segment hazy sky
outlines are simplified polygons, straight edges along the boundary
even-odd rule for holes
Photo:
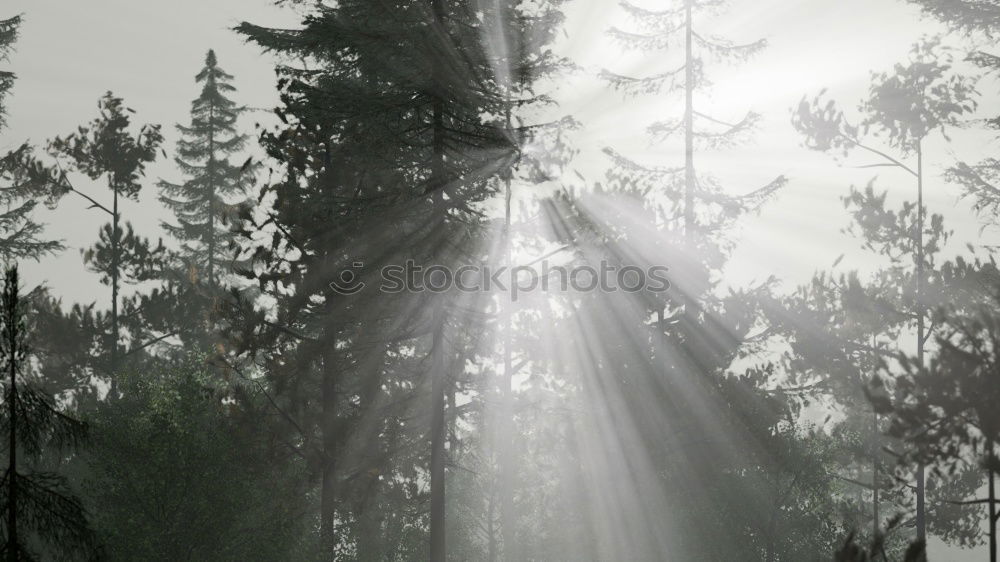
[[[804,281],[813,270],[829,266],[839,254],[858,246],[839,232],[848,222],[839,199],[851,184],[862,185],[874,175],[871,171],[840,167],[827,156],[806,151],[790,125],[789,109],[803,96],[826,88],[848,108],[854,108],[865,90],[870,71],[890,68],[922,34],[940,31],[936,24],[921,20],[916,10],[897,0],[757,0],[738,2],[729,14],[702,23],[707,33],[744,41],[768,37],[770,48],[743,66],[708,69],[715,87],[712,99],[701,101],[723,119],[736,120],[749,108],[765,115],[755,145],[698,161],[701,167],[714,170],[734,191],[747,191],[783,173],[792,181],[776,202],[744,227],[745,239],[733,259],[728,274],[735,282],[775,274],[791,285]],[[267,109],[275,104],[273,61],[242,41],[229,29],[242,20],[273,26],[291,26],[299,19],[289,10],[276,8],[264,0],[6,0],[2,15],[25,14],[21,37],[9,66],[19,77],[9,102],[9,127],[0,134],[0,149],[14,148],[27,138],[39,143],[54,135],[67,133],[96,115],[96,100],[111,89],[137,111],[136,121],[164,124],[170,152],[176,139],[173,123],[187,121],[190,101],[198,92],[193,80],[208,48],[216,49],[221,66],[235,76],[239,103]],[[574,165],[590,182],[601,181],[607,162],[598,151],[607,145],[645,162],[677,166],[682,155],[674,150],[650,145],[643,129],[659,115],[669,116],[679,99],[625,99],[594,78],[601,67],[625,74],[649,74],[670,68],[670,55],[626,55],[604,32],[623,20],[613,0],[570,0],[566,35],[558,48],[584,68],[555,92],[563,113],[574,114],[584,125],[576,137],[583,154]],[[82,199],[66,198],[58,211],[44,215],[52,232],[65,239],[68,249],[58,257],[27,266],[29,283],[44,279],[69,301],[106,301],[108,292],[82,266],[78,249],[91,245],[106,217],[86,209]],[[158,221],[165,216],[156,201],[155,178],[180,179],[168,160],[153,167],[139,204],[126,204],[125,215],[145,236],[160,237]],[[956,202],[958,191],[935,178],[928,185],[927,202],[933,212],[943,212],[958,232],[957,242],[975,238],[977,225]],[[931,142],[927,166],[933,173],[952,161],[951,151],[970,159],[997,146],[960,133],[952,149]],[[912,181],[900,173],[882,171],[879,186],[891,190],[894,198],[914,197]],[[88,194],[106,200],[107,188],[88,184]],[[937,560],[961,560],[961,554],[938,552]],[[870,263],[852,255],[841,267]],[[995,99],[987,97],[985,109],[998,112]],[[245,124],[268,118],[264,113],[248,116]],[[847,164],[870,164],[868,159],[852,157]]]

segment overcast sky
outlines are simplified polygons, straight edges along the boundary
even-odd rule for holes
[[[858,245],[839,232],[848,222],[839,199],[852,183],[862,185],[874,175],[871,171],[839,166],[826,156],[805,151],[790,124],[789,109],[803,96],[826,88],[848,108],[854,108],[865,91],[870,71],[889,69],[922,34],[941,31],[936,24],[921,20],[915,8],[896,0],[757,0],[737,2],[728,15],[701,22],[707,34],[727,36],[738,42],[767,37],[770,48],[743,66],[710,68],[714,96],[702,102],[724,119],[737,119],[749,108],[765,115],[755,145],[700,160],[702,169],[714,169],[726,185],[743,192],[784,173],[792,181],[776,202],[744,227],[745,238],[727,273],[736,282],[775,274],[790,286],[802,282],[816,269],[828,267],[841,252],[852,252]],[[26,22],[9,66],[19,76],[9,103],[9,127],[0,133],[0,149],[13,148],[28,138],[40,144],[53,135],[64,134],[96,116],[96,100],[110,89],[137,111],[136,121],[164,124],[169,153],[176,138],[173,123],[187,121],[190,101],[198,92],[193,80],[208,48],[216,49],[221,66],[234,75],[238,102],[265,109],[275,105],[273,61],[242,41],[229,28],[243,20],[280,27],[293,25],[299,19],[289,9],[278,9],[265,0],[5,0],[2,15],[24,14]],[[584,124],[576,139],[583,153],[574,166],[591,182],[600,181],[607,163],[599,153],[607,145],[645,162],[678,166],[681,153],[650,144],[643,130],[657,115],[668,116],[680,99],[625,99],[594,78],[601,67],[625,74],[649,74],[669,68],[670,55],[625,55],[605,34],[609,26],[622,23],[622,14],[612,0],[570,0],[566,33],[558,48],[584,69],[554,92],[563,113],[572,114]],[[51,231],[69,247],[62,255],[27,267],[28,282],[46,281],[69,302],[106,301],[106,290],[82,266],[79,249],[91,245],[105,218],[95,211],[86,211],[83,201],[67,197],[56,212],[44,215]],[[145,236],[161,237],[157,222],[165,216],[156,201],[155,178],[180,179],[168,160],[154,166],[139,203],[126,205],[125,214]],[[944,213],[958,233],[957,243],[975,239],[977,226],[961,204],[956,207],[957,190],[935,178],[929,182],[927,201],[932,211]],[[952,152],[970,159],[997,146],[960,133],[952,148],[932,141],[927,162],[934,174],[953,160]],[[894,198],[913,197],[913,184],[904,175],[882,171],[879,186],[891,190]],[[89,193],[102,201],[108,197],[104,186],[88,185]],[[852,254],[841,267],[864,266],[866,259]],[[963,555],[938,550],[936,560],[962,560]],[[984,110],[998,112],[995,96],[986,98]],[[262,113],[245,118],[247,127],[268,117]],[[872,163],[860,158],[847,160],[850,165]]]

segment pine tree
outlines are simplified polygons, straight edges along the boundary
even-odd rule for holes
[[[321,352],[324,450],[322,518],[324,549],[333,549],[338,540],[333,528],[339,503],[333,484],[343,468],[337,466],[352,419],[358,408],[339,397],[349,396],[365,373],[351,368],[380,362],[359,360],[367,354],[355,333],[359,307],[366,307],[366,332],[393,344],[393,350],[412,343],[425,358],[420,396],[428,399],[430,459],[430,559],[445,560],[445,477],[448,401],[456,376],[449,372],[456,356],[448,342],[465,321],[445,296],[425,293],[407,298],[382,296],[375,305],[360,296],[332,295],[322,289],[354,261],[363,262],[364,270],[351,270],[363,280],[382,265],[414,260],[419,264],[455,265],[469,259],[469,248],[481,221],[476,206],[497,191],[496,176],[515,162],[524,128],[505,122],[508,111],[526,102],[503,88],[510,80],[529,84],[552,60],[551,52],[537,52],[528,38],[551,38],[552,11],[505,1],[486,8],[461,0],[406,0],[384,5],[353,1],[316,9],[300,30],[269,30],[244,23],[239,30],[265,48],[317,61],[321,66],[310,69],[284,69],[285,103],[280,115],[290,126],[274,138],[289,162],[287,182],[278,189],[276,247],[294,246],[302,259],[282,281],[299,278],[294,299],[283,299],[281,322],[284,329],[309,319],[295,330],[323,343],[303,346]],[[526,45],[501,54],[492,50],[498,45]],[[398,464],[396,469],[412,475],[412,468]],[[317,290],[325,292],[321,301],[314,296]]]
[[[168,233],[183,244],[179,255],[186,265],[189,277],[201,281],[212,290],[216,289],[227,270],[220,262],[233,241],[233,234],[228,226],[236,214],[237,206],[245,197],[250,165],[234,165],[229,159],[244,149],[248,136],[237,132],[237,119],[244,110],[227,96],[236,90],[230,83],[233,77],[219,67],[214,50],[209,50],[204,67],[196,76],[195,81],[203,86],[201,93],[192,103],[190,126],[176,126],[184,138],[178,142],[177,166],[190,178],[182,184],[160,181],[161,200],[176,216],[177,224],[163,224]]]
[[[957,32],[961,33],[971,44],[971,53],[965,58],[981,68],[985,73],[994,75],[1000,71],[1000,54],[991,51],[983,45],[991,45],[996,34],[1000,29],[1000,4],[993,0],[960,0],[945,2],[938,0],[910,0],[927,14],[941,21]],[[983,216],[989,226],[996,227],[1000,222],[1000,165],[1000,159],[987,157],[977,162],[960,160],[947,170],[946,179],[963,187],[963,196],[972,199],[974,208]],[[993,131],[1000,130],[1000,115],[988,115],[981,121],[986,128]],[[984,102],[983,107],[991,107]],[[970,120],[969,125],[976,123]]]
[[[615,436],[613,428],[604,428],[609,454],[645,460],[630,461],[661,477],[654,482],[635,483],[613,517],[629,518],[631,526],[648,524],[645,517],[627,509],[630,501],[643,502],[646,487],[670,490],[669,499],[648,500],[660,527],[648,534],[682,537],[668,546],[653,538],[630,542],[608,534],[599,556],[606,557],[620,549],[639,559],[652,559],[669,550],[674,556],[726,558],[745,549],[760,532],[776,537],[775,529],[759,529],[762,513],[727,513],[728,520],[719,515],[724,496],[738,493],[754,504],[770,477],[779,478],[781,466],[759,458],[753,447],[757,431],[778,430],[764,405],[770,403],[764,387],[774,381],[748,372],[739,384],[726,380],[737,357],[752,357],[762,322],[760,305],[769,290],[769,282],[724,295],[716,291],[740,218],[757,210],[786,183],[781,175],[762,187],[732,192],[696,163],[699,154],[719,148],[729,148],[747,141],[760,117],[752,111],[733,121],[709,115],[706,72],[713,61],[744,61],[767,46],[763,40],[740,45],[698,31],[721,3],[684,0],[647,9],[627,2],[621,4],[633,25],[630,29],[611,29],[612,37],[627,48],[669,56],[676,46],[676,65],[649,76],[635,77],[604,70],[601,77],[626,96],[671,96],[682,111],[648,125],[647,131],[658,143],[676,139],[683,147],[684,161],[639,162],[608,146],[604,152],[612,159],[606,182],[591,195],[568,199],[569,239],[586,249],[592,264],[604,257],[615,263],[646,266],[666,264],[672,272],[669,290],[628,299],[604,295],[589,296],[577,305],[577,326],[601,325],[614,316],[616,326],[600,337],[599,365],[578,366],[588,376],[594,416],[620,402],[628,412],[657,412],[632,418],[638,440]],[[695,444],[684,443],[680,435],[666,434],[662,428],[680,426],[711,436]],[[707,427],[698,411],[712,411],[718,421]],[[670,522],[670,513],[684,511],[685,517]],[[594,345],[581,333],[577,346]],[[701,495],[681,491],[703,489]],[[633,446],[614,444],[616,439]]]
[[[0,254],[5,260],[29,258],[38,259],[44,255],[54,253],[64,248],[60,242],[40,239],[44,227],[32,219],[30,215],[40,201],[50,205],[54,204],[47,172],[34,160],[32,147],[26,143],[16,149],[0,157],[0,211]],[[0,20],[0,62],[6,62],[12,50],[22,19],[17,16]],[[15,80],[14,74],[6,71],[0,71],[0,131],[5,127],[6,108],[4,102]]]
[[[806,146],[815,150],[828,151],[844,155],[858,150],[877,156],[880,160],[872,166],[896,168],[911,176],[916,185],[916,204],[905,204],[903,211],[898,214],[884,209],[885,197],[876,195],[871,188],[853,198],[860,208],[858,217],[868,220],[861,226],[871,244],[898,263],[900,259],[912,260],[914,275],[904,310],[915,320],[917,359],[922,363],[929,336],[927,300],[925,294],[926,276],[933,269],[929,261],[938,248],[940,225],[926,224],[924,201],[924,143],[929,136],[957,124],[962,116],[975,109],[975,88],[970,78],[952,73],[950,55],[941,48],[937,39],[926,39],[915,45],[907,62],[896,65],[892,73],[873,74],[868,97],[859,107],[863,117],[860,125],[853,125],[832,101],[824,102],[820,96],[810,102],[803,99],[793,116],[793,124],[806,138]],[[916,477],[916,519],[917,539],[922,542],[926,539],[925,479],[923,466],[918,466]],[[871,143],[878,140],[886,143],[895,156]],[[917,162],[908,164],[903,161],[912,156]]]
[[[100,116],[66,137],[52,139],[49,150],[54,156],[67,158],[70,169],[78,171],[93,180],[104,179],[112,193],[111,205],[105,205],[75,188],[68,175],[59,164],[58,185],[64,193],[75,193],[88,201],[91,208],[97,208],[110,217],[111,223],[101,228],[99,241],[93,250],[86,252],[83,256],[93,269],[102,275],[102,282],[111,287],[111,308],[108,320],[107,345],[108,361],[104,371],[111,378],[112,392],[115,388],[114,377],[121,359],[120,294],[122,283],[129,280],[140,281],[152,265],[149,260],[163,254],[162,244],[153,248],[147,239],[136,236],[128,223],[123,226],[119,203],[122,198],[137,199],[142,186],[141,182],[147,165],[154,161],[163,139],[159,125],[143,125],[136,133],[130,132],[132,110],[126,107],[123,100],[108,92],[98,102]]]
[[[996,290],[1000,275],[994,262],[968,262],[960,258],[941,267],[940,290],[947,295],[934,310],[934,322],[941,327],[936,331],[937,352],[926,364],[903,352],[897,356],[904,369],[892,397],[878,404],[891,420],[890,433],[912,445],[904,460],[931,465],[945,477],[971,466],[985,476],[988,496],[982,499],[949,499],[965,508],[987,504],[986,524],[991,562],[997,561],[997,539],[998,499],[995,487],[995,479],[1000,470],[996,449],[1000,436],[1000,417],[995,406],[1000,394],[997,346],[1000,341],[1000,294]],[[981,487],[982,477],[975,479],[970,495]]]
[[[85,436],[86,426],[60,412],[51,398],[30,383],[30,352],[26,342],[25,304],[21,299],[17,266],[6,268],[0,308],[0,358],[4,373],[5,401],[0,423],[7,440],[7,467],[0,488],[0,499],[5,517],[3,554],[8,561],[37,559],[39,552],[32,552],[39,547],[58,552],[65,559],[88,559],[95,550],[94,537],[87,524],[84,509],[78,500],[69,494],[66,480],[58,474],[36,470],[34,466],[49,447],[76,448]]]
[[[22,21],[20,15],[15,17],[4,19],[0,19],[0,61],[6,62],[12,50],[18,34],[18,29]],[[6,71],[0,71],[0,128],[5,127],[6,107],[4,104],[4,99],[13,85],[15,78],[13,73]]]
[[[678,67],[648,77],[631,77],[604,70],[601,76],[613,86],[628,95],[683,94],[683,115],[649,124],[648,131],[655,139],[662,141],[679,135],[683,138],[685,159],[681,166],[648,166],[634,161],[610,148],[605,151],[612,159],[615,168],[613,177],[622,181],[633,181],[652,188],[657,195],[665,197],[670,206],[664,220],[676,230],[683,232],[683,239],[692,252],[715,256],[715,264],[721,263],[720,238],[734,219],[756,207],[786,183],[782,175],[765,186],[741,195],[730,195],[708,174],[698,172],[695,162],[695,151],[732,146],[744,142],[761,116],[751,111],[735,122],[728,122],[697,109],[697,104],[708,83],[705,74],[706,60],[737,61],[746,60],[766,47],[765,39],[746,44],[735,44],[725,39],[711,37],[696,29],[696,19],[716,13],[720,2],[712,0],[675,0],[661,10],[647,10],[624,0],[621,5],[635,24],[636,30],[611,29],[611,35],[627,48],[659,53],[678,44],[683,47],[683,60]]]

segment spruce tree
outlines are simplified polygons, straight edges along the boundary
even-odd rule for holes
[[[357,261],[365,267],[353,272],[363,279],[384,264],[403,264],[407,258],[423,265],[454,265],[469,260],[469,244],[481,226],[478,205],[497,191],[497,174],[514,165],[524,129],[507,123],[503,116],[526,102],[506,91],[504,72],[527,85],[552,61],[552,54],[526,37],[551,38],[554,13],[507,1],[485,7],[461,0],[407,0],[384,4],[351,1],[316,9],[298,30],[270,30],[244,23],[239,30],[266,49],[315,61],[319,66],[283,69],[284,105],[280,115],[290,126],[273,137],[289,164],[287,181],[278,188],[276,248],[291,246],[301,255],[291,274],[264,280],[268,283],[298,280],[293,298],[280,298],[284,331],[300,321],[294,332],[315,340],[299,347],[323,355],[312,360],[321,368],[323,456],[322,511],[324,550],[334,549],[338,539],[333,528],[339,506],[334,487],[355,416],[365,417],[349,397],[365,375],[358,365],[378,365],[382,362],[357,360],[367,355],[354,327],[363,322],[369,335],[393,342],[391,353],[412,344],[426,360],[418,368],[423,374],[419,396],[429,404],[422,418],[429,424],[430,466],[430,559],[445,560],[445,481],[448,399],[455,381],[455,350],[447,343],[466,321],[450,298],[432,294],[385,296],[373,303],[363,296],[329,294],[326,285]],[[503,44],[529,46],[499,54],[493,48]],[[399,463],[395,469],[412,475],[412,467]]]
[[[16,16],[5,19],[0,19],[0,61],[6,62],[8,59],[18,35],[18,30],[22,20],[20,16]],[[8,71],[0,71],[0,128],[5,126],[6,107],[4,103],[4,99],[12,87],[15,79],[15,75]]]
[[[54,204],[48,172],[34,159],[32,146],[26,143],[18,148],[0,157],[0,233],[0,256],[7,260],[28,258],[37,259],[44,255],[56,252],[64,248],[60,242],[41,239],[43,226],[32,219],[31,214],[39,202]],[[0,62],[6,62],[11,54],[22,19],[17,16],[0,20]],[[6,122],[5,98],[12,88],[15,78],[14,73],[0,70],[0,130],[4,129]]]
[[[697,151],[733,146],[745,141],[761,117],[751,110],[734,122],[708,114],[697,104],[704,99],[707,85],[706,62],[717,61],[732,62],[746,60],[766,47],[765,39],[746,44],[736,44],[726,39],[712,37],[697,28],[696,22],[717,12],[720,3],[713,0],[677,0],[669,2],[661,9],[646,9],[625,1],[621,5],[635,25],[633,29],[612,28],[611,35],[628,49],[659,53],[678,46],[683,49],[683,57],[678,66],[650,76],[636,77],[618,74],[608,70],[602,71],[602,77],[616,89],[628,95],[683,95],[683,113],[649,124],[648,131],[656,140],[662,141],[680,136],[684,145],[684,161],[682,165],[654,166],[641,164],[609,148],[605,150],[613,160],[615,176],[650,186],[668,202],[668,215],[662,218],[677,231],[683,232],[683,240],[691,249],[707,256],[715,256],[714,265],[722,263],[717,246],[724,240],[725,226],[740,215],[754,208],[786,183],[782,175],[759,189],[734,195],[724,190],[710,174],[698,171],[695,160]]]
[[[203,86],[200,95],[191,103],[191,123],[176,126],[183,138],[178,142],[175,164],[189,178],[181,184],[160,181],[161,201],[176,215],[176,224],[163,224],[168,233],[182,243],[180,257],[184,262],[187,276],[214,290],[228,270],[222,262],[233,240],[233,235],[229,226],[245,196],[249,170],[247,165],[236,165],[229,159],[244,149],[248,136],[237,131],[237,119],[244,110],[227,96],[236,90],[230,83],[233,77],[219,67],[215,51],[208,50],[204,68],[196,75],[195,82]]]
[[[668,546],[652,538],[634,542],[606,534],[601,557],[620,549],[632,549],[636,558],[656,558],[663,550],[682,557],[702,555],[724,559],[746,548],[761,532],[775,538],[775,529],[760,529],[761,513],[731,513],[732,521],[719,516],[726,495],[740,494],[753,504],[771,478],[780,478],[782,466],[760,456],[753,446],[757,432],[773,431],[776,451],[782,438],[794,443],[793,433],[782,435],[777,420],[766,413],[770,407],[794,409],[794,403],[773,404],[764,388],[774,382],[765,368],[753,368],[732,381],[728,377],[738,358],[753,358],[764,322],[760,305],[770,288],[769,282],[723,295],[718,289],[721,273],[733,246],[740,219],[757,210],[787,182],[782,175],[760,187],[725,188],[697,159],[708,151],[733,147],[748,141],[760,116],[752,112],[732,118],[710,114],[707,73],[714,62],[742,62],[767,46],[763,40],[741,45],[706,34],[706,20],[719,11],[720,2],[683,0],[646,8],[625,1],[621,5],[630,20],[629,28],[613,28],[610,35],[625,48],[649,53],[656,61],[671,60],[655,74],[637,77],[604,70],[601,77],[624,96],[660,97],[676,101],[677,114],[660,116],[645,128],[656,143],[678,142],[684,160],[641,162],[610,146],[604,150],[612,162],[605,181],[590,197],[566,198],[568,220],[583,236],[572,234],[596,262],[601,256],[620,264],[669,266],[670,290],[641,294],[629,299],[606,295],[588,296],[577,305],[578,325],[600,325],[606,316],[617,315],[616,328],[599,339],[605,359],[581,372],[591,371],[590,396],[597,409],[611,407],[606,404],[624,403],[628,412],[656,411],[655,415],[636,416],[632,421],[640,438],[631,450],[613,443],[617,440],[630,445],[630,439],[615,436],[609,427],[606,446],[620,456],[641,459],[659,479],[628,490],[637,503],[650,485],[670,492],[648,509],[661,513],[658,529],[648,534],[681,537]],[[690,426],[692,431],[711,435],[692,445],[662,427]],[[636,526],[648,518],[616,505]],[[717,420],[708,426],[699,411],[712,411]],[[669,513],[683,511],[687,516],[670,521]],[[771,543],[766,549],[773,554],[780,546]]]
[[[68,491],[68,483],[63,476],[37,468],[42,455],[52,447],[70,449],[79,446],[85,436],[86,426],[59,411],[52,398],[32,384],[30,352],[27,342],[25,301],[21,298],[17,266],[6,268],[0,308],[0,361],[4,374],[4,404],[0,424],[6,437],[7,466],[0,490],[0,500],[5,518],[3,556],[10,561],[40,558],[39,548],[51,558],[56,553],[63,559],[89,559],[96,550],[94,537],[87,524],[84,508]]]

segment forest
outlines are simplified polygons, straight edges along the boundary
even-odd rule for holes
[[[147,74],[108,58],[96,75],[74,70],[71,38],[48,55],[66,74],[21,65],[35,47],[34,4],[0,7],[0,516],[0,556],[7,560],[526,562],[530,561],[997,562],[1000,509],[1000,237],[1000,0],[871,0],[859,14],[830,0],[264,0],[227,5],[211,39],[148,16],[138,36],[195,46],[200,59],[153,63]],[[160,96],[188,109],[163,122],[100,80],[166,81]],[[38,0],[38,15],[83,29],[66,0]],[[147,52],[119,36],[91,30],[87,40],[113,53]],[[44,88],[85,96],[86,112],[52,104]],[[76,124],[56,131],[27,113],[34,105]],[[227,60],[252,61],[266,72],[251,79],[227,70]],[[178,18],[207,18],[182,1]],[[751,22],[773,23],[759,36]]]

